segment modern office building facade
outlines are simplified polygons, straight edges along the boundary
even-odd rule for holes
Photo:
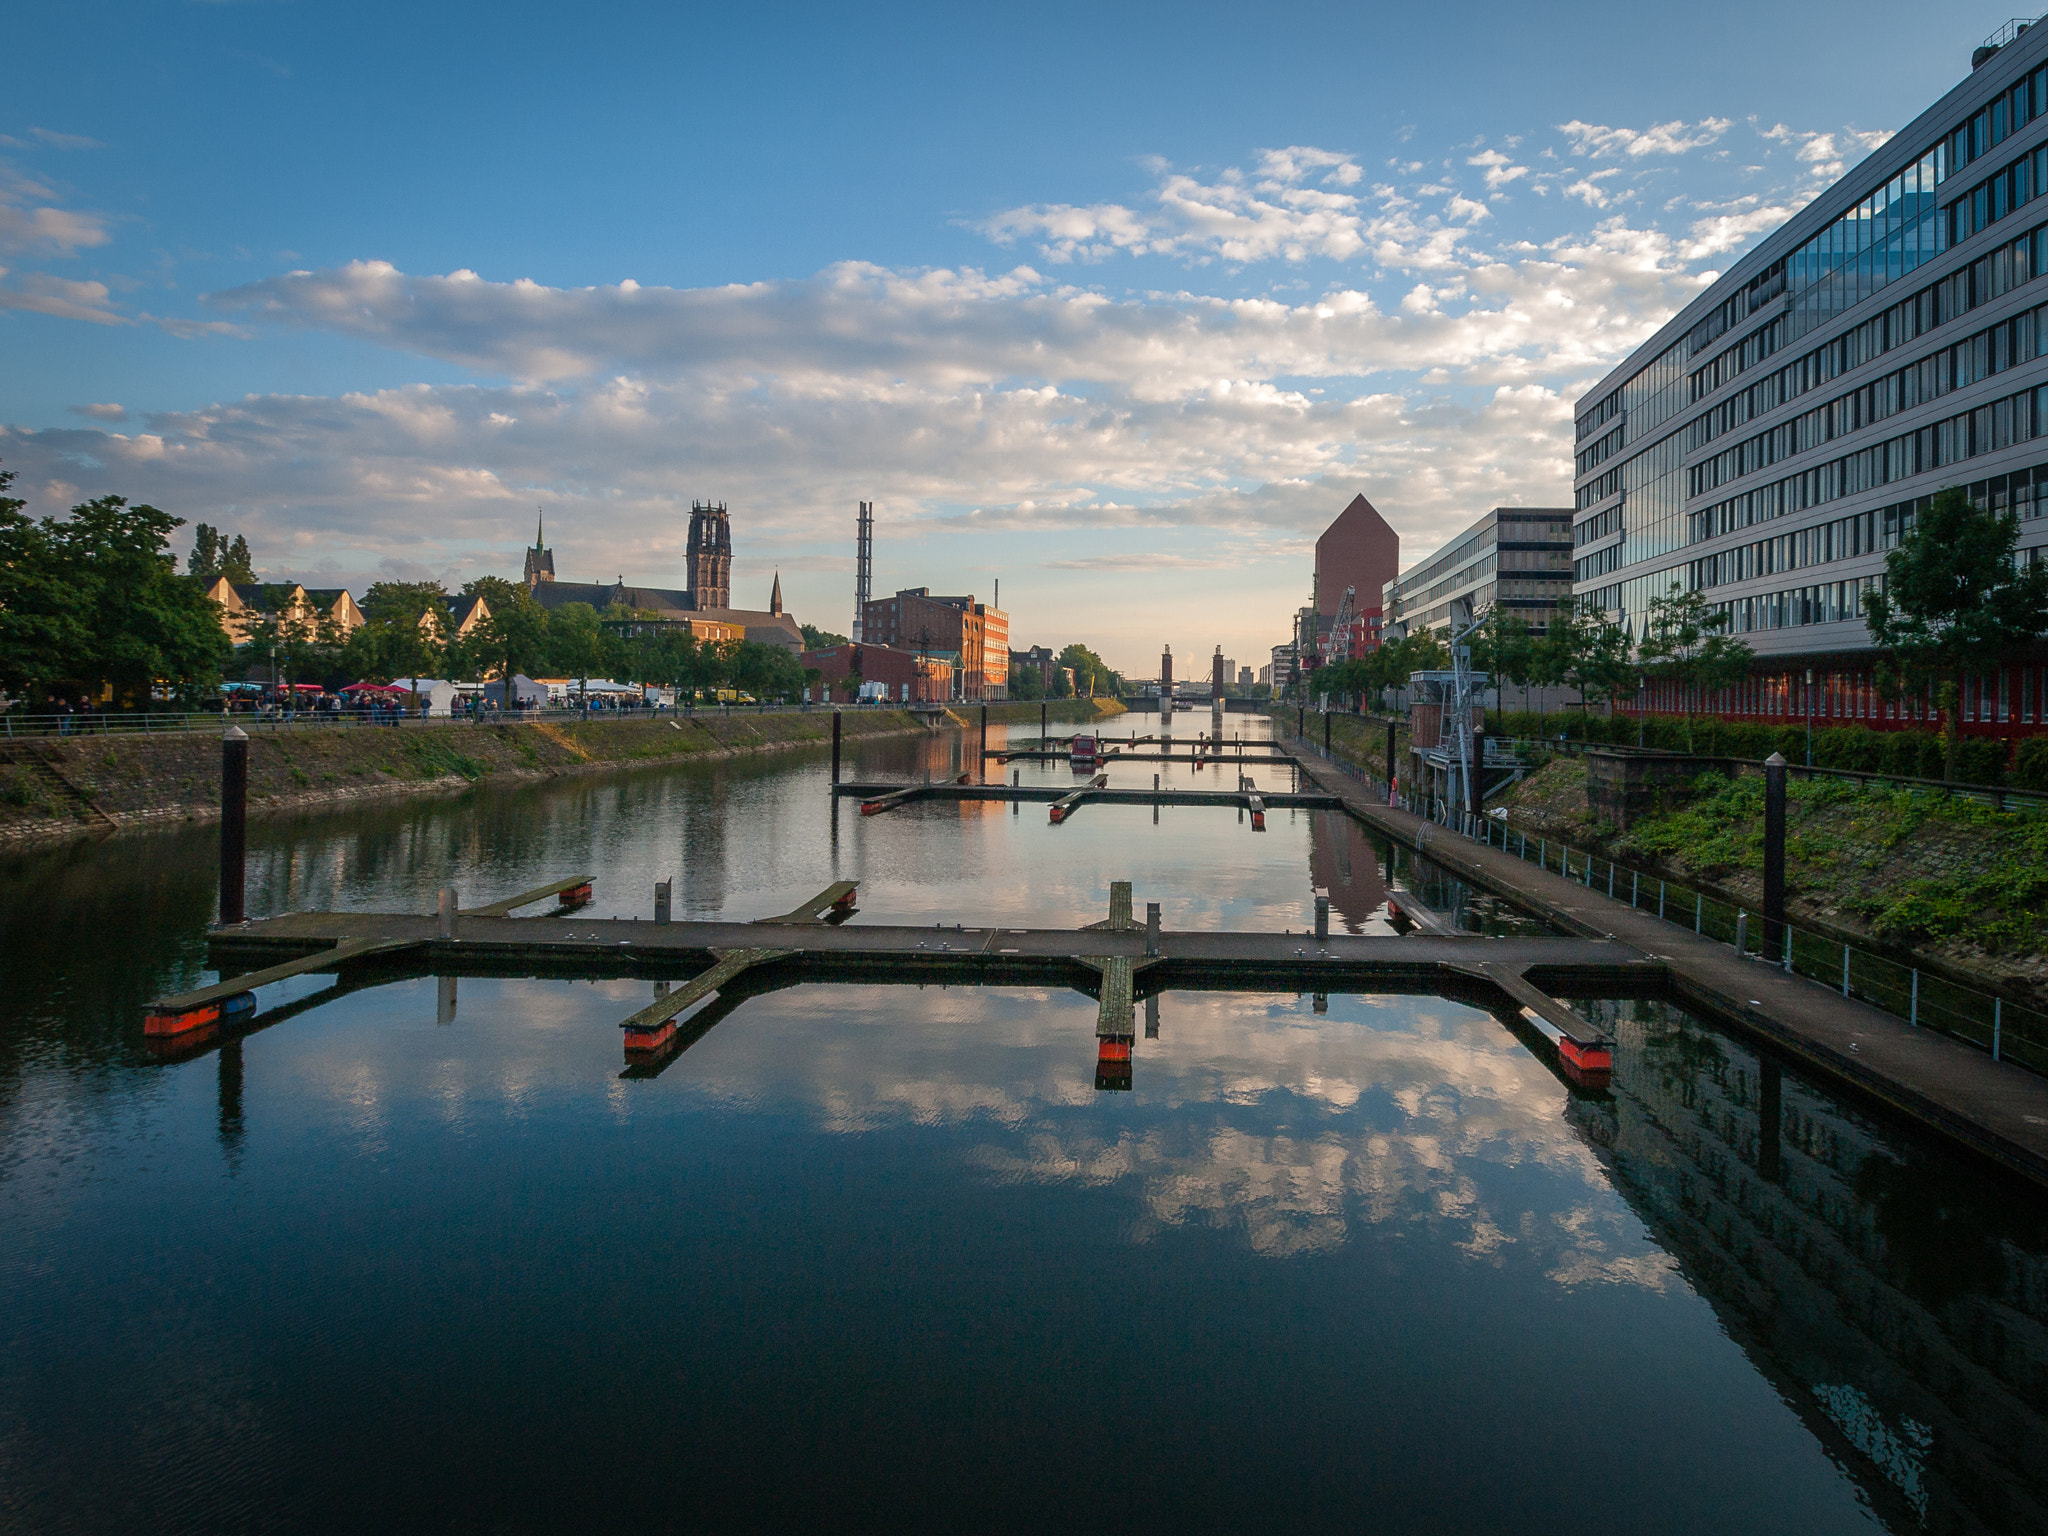
[[[1891,702],[1879,696],[1863,603],[1882,583],[1885,558],[1936,491],[1959,486],[1983,507],[2020,514],[2022,560],[2037,559],[2048,530],[2048,222],[2048,26],[2011,28],[1985,44],[1969,77],[1747,255],[1580,401],[1576,413],[1574,591],[1638,633],[1651,600],[1673,588],[1703,591],[1758,656],[1750,682],[1701,703],[1739,717],[1800,717],[1810,707],[1818,723],[1915,724],[1936,718],[1928,698]],[[1993,675],[1971,680],[1960,706],[1964,730],[2017,734],[2048,722],[2048,674],[2039,645]],[[1655,691],[1637,702],[1650,709],[1682,708],[1682,701]]]
[[[1391,635],[1411,635],[1427,629],[1444,635],[1489,609],[1521,617],[1535,632],[1545,632],[1560,603],[1570,601],[1572,590],[1571,541],[1573,514],[1570,508],[1498,508],[1486,513],[1435,554],[1386,585],[1382,597],[1386,625]]]

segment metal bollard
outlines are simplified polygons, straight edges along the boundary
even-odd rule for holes
[[[1318,895],[1315,899],[1315,936],[1318,941],[1327,940],[1329,933],[1329,918],[1330,898],[1326,895]]]
[[[667,879],[654,884],[654,923],[662,925],[671,924],[671,899],[672,883]]]
[[[1145,954],[1149,957],[1158,957],[1160,950],[1161,906],[1156,902],[1148,902],[1146,913],[1146,943]]]
[[[454,940],[458,905],[457,890],[453,886],[440,888],[438,903],[438,936],[445,940]]]
[[[1736,924],[1734,945],[1739,955],[1746,955],[1746,933],[1747,915],[1746,911],[1739,911]]]
[[[1013,788],[1021,787],[1021,769],[1013,769]]]

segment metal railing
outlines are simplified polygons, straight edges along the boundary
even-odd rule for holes
[[[1676,880],[1652,874],[1560,840],[1526,835],[1489,816],[1473,817],[1438,800],[1429,805],[1403,794],[1388,802],[1456,833],[1570,879],[1713,940],[1729,944],[1756,961],[1829,986],[1918,1027],[1930,1028],[2039,1073],[2048,1074],[2048,1014],[1833,936],[1784,921],[1777,953],[1763,953],[1763,914]],[[1323,751],[1317,743],[1300,740],[1303,749],[1387,799],[1386,782]]]

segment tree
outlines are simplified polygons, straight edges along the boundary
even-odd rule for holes
[[[1074,676],[1074,692],[1092,697],[1099,693],[1121,693],[1124,680],[1087,646],[1076,642],[1065,647],[1057,658],[1056,667],[1070,668]]]
[[[40,705],[51,682],[68,675],[69,659],[84,648],[84,615],[58,567],[47,523],[41,525],[24,513],[25,501],[4,494],[15,478],[12,471],[0,471],[0,689],[10,695],[25,694]]]
[[[195,544],[188,561],[188,573],[204,587],[209,587],[219,578],[227,547],[217,530],[204,523],[197,523],[195,527]]]
[[[1023,701],[1033,701],[1046,697],[1046,683],[1040,668],[1036,664],[1013,663],[1010,672],[1008,695],[1013,699]]]
[[[2014,556],[2020,521],[2010,512],[1996,516],[1974,505],[1959,487],[1940,492],[1887,557],[1884,590],[1865,597],[1867,627],[1874,644],[1886,655],[1879,678],[1891,695],[1938,681],[1947,721],[1946,778],[1956,778],[1961,741],[1957,704],[1967,674],[1992,671],[2007,652],[2048,630],[2048,566],[2037,563],[2022,569]]]
[[[1738,684],[1750,674],[1753,653],[1747,644],[1724,633],[1731,619],[1727,610],[1712,608],[1701,590],[1685,591],[1675,580],[1664,595],[1651,599],[1636,652],[1644,675],[1677,685],[1685,707],[1688,752],[1693,749],[1693,721],[1700,702],[1709,691]],[[1626,686],[1626,677],[1608,693],[1609,700]]]
[[[1449,650],[1433,631],[1425,629],[1382,644],[1368,659],[1370,685],[1375,693],[1386,688],[1405,688],[1416,671],[1444,670],[1451,664]]]
[[[809,624],[800,624],[800,629],[806,650],[815,651],[849,643],[847,636],[827,631]]]
[[[45,518],[41,526],[47,568],[67,590],[77,619],[59,674],[88,686],[109,685],[116,694],[147,704],[152,683],[168,680],[187,692],[214,683],[231,648],[220,622],[219,611],[198,585],[177,575],[168,537],[183,521],[153,507],[110,495],[77,505],[66,519]]]
[[[579,678],[585,709],[588,705],[588,681],[593,672],[607,670],[611,655],[609,637],[600,626],[596,609],[588,603],[573,602],[560,605],[548,615],[549,655],[565,673]]]
[[[1497,706],[1501,700],[1501,689],[1511,682],[1523,687],[1525,707],[1527,688],[1536,665],[1537,638],[1525,620],[1518,614],[1495,607],[1485,617],[1481,626],[1470,638],[1474,668],[1488,674],[1495,688]]]
[[[524,667],[538,668],[548,640],[549,616],[524,585],[485,575],[463,584],[463,596],[482,596],[491,616],[474,631],[466,648],[467,669],[485,677],[495,668],[507,683],[506,705],[511,705],[510,679]]]
[[[448,596],[440,582],[379,582],[368,587],[360,606],[367,621],[410,625],[417,629],[423,616],[431,611],[444,626],[448,615]]]

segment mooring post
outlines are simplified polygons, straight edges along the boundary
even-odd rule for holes
[[[455,928],[458,905],[458,895],[455,887],[441,887],[438,897],[438,938],[451,941],[455,936]]]
[[[831,782],[836,786],[841,780],[842,720],[841,712],[835,708],[832,719],[832,733]]]
[[[1318,941],[1328,940],[1329,932],[1329,920],[1330,898],[1326,895],[1317,895],[1315,899],[1315,936]]]
[[[1159,902],[1148,902],[1146,916],[1146,942],[1145,953],[1147,957],[1155,957],[1159,955],[1161,907]]]
[[[1773,752],[1765,762],[1763,885],[1764,952],[1775,955],[1785,942],[1785,858],[1787,762],[1781,753]]]
[[[1483,797],[1482,774],[1485,732],[1483,727],[1476,727],[1471,734],[1471,750],[1468,768],[1468,800],[1469,814],[1476,819],[1483,815]]]
[[[1047,706],[1042,700],[1041,705],[1041,749],[1043,746],[1049,732]]]
[[[1323,715],[1323,751],[1326,758],[1330,756],[1332,743],[1331,739],[1333,715],[1326,709]]]
[[[669,879],[655,883],[654,892],[654,923],[662,925],[671,924],[671,900],[672,884]]]
[[[222,764],[219,920],[222,925],[241,924],[245,919],[246,827],[249,739],[241,728],[231,725],[222,736]]]
[[[985,702],[980,705],[979,722],[979,746],[981,754],[981,764],[977,776],[982,782],[986,782],[987,733],[988,725],[988,707]]]

